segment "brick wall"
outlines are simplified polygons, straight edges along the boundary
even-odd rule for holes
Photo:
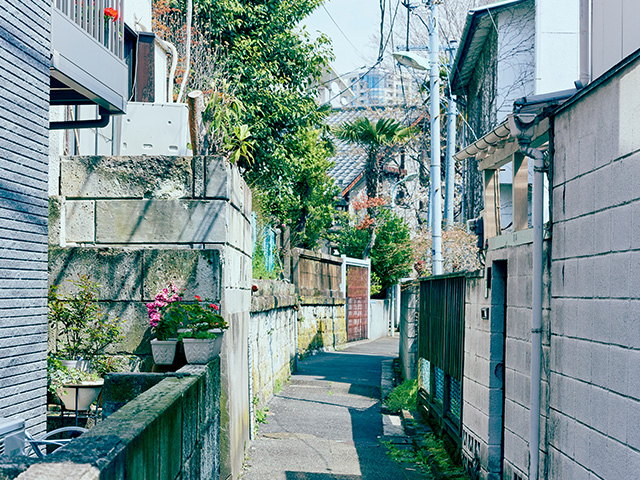
[[[46,373],[47,203],[48,122],[49,97],[50,2],[43,0],[27,0],[19,2],[3,2],[3,14],[0,19],[0,281],[3,285],[0,289],[0,416],[16,416],[27,419],[27,426],[33,434],[40,434],[45,428]]]
[[[550,478],[632,478],[640,469],[640,368],[640,201],[640,131],[638,119],[640,108],[640,63],[634,60],[610,79],[588,92],[556,117],[553,192],[553,231],[551,351],[549,443],[550,455]]]

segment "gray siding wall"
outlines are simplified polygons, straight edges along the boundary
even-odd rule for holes
[[[550,478],[581,478],[604,479],[637,477],[640,470],[640,266],[640,130],[638,119],[640,108],[640,65],[637,61],[557,116],[555,123],[555,141],[553,199],[552,314],[551,324],[549,453],[550,457]]]
[[[4,12],[0,19],[0,283],[0,416],[25,418],[32,434],[40,434],[46,427],[46,360],[47,338],[46,302],[47,286],[47,219],[48,201],[47,194],[50,27],[50,2],[43,0],[23,0],[19,2],[0,0],[0,9]]]

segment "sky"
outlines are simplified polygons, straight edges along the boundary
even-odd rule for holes
[[[371,66],[376,60],[378,49],[376,35],[379,31],[379,21],[380,13],[379,0],[328,0],[314,12],[314,13],[302,22],[313,36],[317,36],[316,31],[320,31],[332,39],[334,54],[337,58],[333,63],[334,68],[338,74],[343,74],[365,66]],[[331,21],[332,16],[340,29]]]

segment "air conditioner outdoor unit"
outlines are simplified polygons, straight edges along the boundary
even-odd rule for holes
[[[6,455],[7,456],[19,455],[24,453],[25,438],[25,423],[24,419],[14,418],[4,418],[0,417],[0,456]]]

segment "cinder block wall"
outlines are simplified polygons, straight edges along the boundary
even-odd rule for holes
[[[640,96],[640,63],[635,59],[607,80],[591,89],[555,118],[554,140],[552,297],[549,447],[550,453],[549,478],[632,478],[640,472],[640,245]]]
[[[505,479],[512,479],[515,472],[523,479],[529,475],[529,423],[531,376],[531,334],[532,248],[529,242],[512,241],[500,248],[488,248],[484,277],[468,278],[466,297],[463,396],[463,458],[468,469],[482,479],[497,479],[502,471]],[[545,442],[545,429],[548,415],[549,301],[549,288],[543,288],[543,346],[541,402],[541,440],[540,444],[541,470],[545,471],[547,450]],[[488,272],[487,267],[491,268],[491,286],[487,286]],[[545,241],[545,258],[548,258],[549,246]],[[545,277],[548,281],[548,270],[545,266]]]
[[[2,284],[0,299],[0,417],[13,417],[25,419],[28,430],[36,436],[46,429],[46,331],[47,199],[50,37],[51,2],[43,0],[26,0],[3,6],[6,12],[0,25],[0,203],[0,280]]]
[[[71,287],[66,280],[80,273],[89,273],[104,286],[100,299],[110,314],[118,314],[125,322],[126,341],[115,350],[139,355],[143,360],[148,353],[149,331],[145,303],[151,300],[157,291],[172,280],[186,288],[185,297],[192,298],[195,294],[221,302],[223,315],[231,326],[226,333],[221,355],[221,476],[238,478],[249,437],[249,379],[247,343],[250,305],[251,257],[251,193],[237,169],[219,157],[184,157],[142,156],[137,157],[68,157],[61,160],[59,196],[52,199],[50,212],[51,234],[49,283],[61,285],[62,291]]]

